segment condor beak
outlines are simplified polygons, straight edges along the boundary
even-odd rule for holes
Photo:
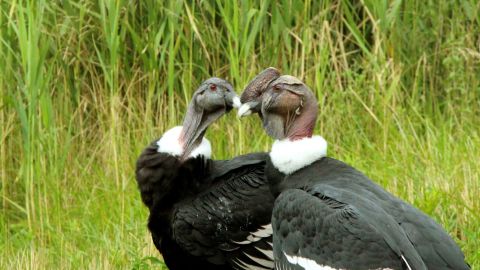
[[[247,116],[253,113],[259,113],[261,118],[261,96],[271,82],[278,78],[280,75],[280,71],[273,67],[269,67],[260,73],[247,85],[242,94],[240,100],[243,103],[239,109],[237,115],[238,117],[242,117]]]
[[[251,101],[243,104],[239,107],[237,115],[239,118],[250,115],[253,112],[259,112],[261,108],[261,102],[259,101]]]
[[[239,96],[234,92],[232,91],[230,91],[225,94],[225,98],[226,104],[230,107],[237,108],[237,109],[241,107],[242,104],[241,104]]]

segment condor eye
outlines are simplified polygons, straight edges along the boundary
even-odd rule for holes
[[[215,84],[211,84],[209,88],[210,88],[211,91],[216,91],[217,87]]]

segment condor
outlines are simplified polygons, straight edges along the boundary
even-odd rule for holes
[[[239,116],[259,112],[266,132],[275,139],[264,171],[275,199],[272,220],[275,269],[437,269],[470,269],[465,262],[463,253],[454,241],[442,227],[421,211],[384,190],[362,173],[347,164],[326,156],[327,144],[323,137],[312,135],[317,117],[317,102],[311,90],[300,80],[292,76],[285,75],[281,76],[271,67],[257,76],[244,91],[241,98],[243,104],[239,110]]]
[[[158,140],[153,141],[141,154],[136,165],[136,178],[143,202],[150,210],[148,225],[155,246],[162,254],[169,269],[273,269],[273,258],[270,219],[274,201],[264,175],[267,153],[255,153],[237,157],[230,160],[211,160],[211,144],[204,136],[209,125],[240,103],[232,87],[227,81],[217,78],[210,78],[201,84],[194,94],[185,116],[183,125],[170,129]]]

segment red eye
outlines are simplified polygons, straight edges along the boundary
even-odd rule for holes
[[[211,84],[210,86],[210,90],[215,91],[216,91],[217,86],[215,84]]]

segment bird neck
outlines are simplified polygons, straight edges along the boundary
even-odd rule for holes
[[[181,157],[183,159],[187,158],[190,154],[193,151],[197,148],[202,141],[207,128],[209,123],[206,122],[203,116],[204,114],[203,110],[200,109],[192,102],[187,109],[183,123],[183,127],[179,136],[179,140],[182,145],[183,151]]]
[[[165,132],[159,141],[157,141],[158,149],[156,151],[169,154],[174,156],[181,157],[185,155],[185,145],[181,138],[184,133],[184,127],[180,126],[177,126]],[[185,158],[193,158],[201,155],[207,158],[211,158],[211,144],[207,139],[202,136],[201,141]]]
[[[286,123],[286,131],[285,136],[291,141],[301,140],[305,138],[309,138],[312,137],[315,124],[317,117],[318,108],[315,102],[309,101],[304,107],[300,107],[299,115],[294,117],[292,123]]]

